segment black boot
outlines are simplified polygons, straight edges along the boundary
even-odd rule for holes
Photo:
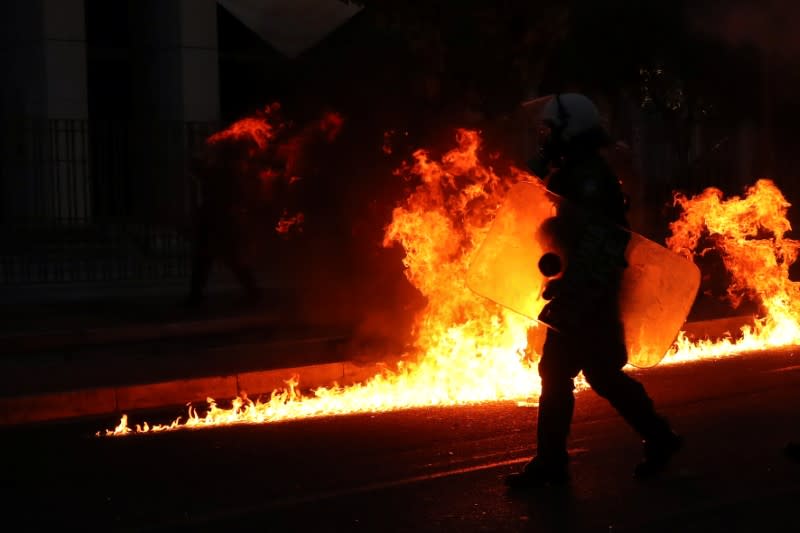
[[[634,473],[635,477],[642,479],[654,477],[663,471],[669,463],[673,455],[681,449],[683,444],[683,438],[676,434],[671,432],[664,437],[657,439],[648,440],[644,442],[644,457],[641,463],[636,466]]]
[[[510,488],[516,490],[522,490],[551,485],[559,485],[567,483],[569,479],[567,461],[544,461],[540,457],[536,457],[529,462],[521,472],[513,473],[506,477],[505,484]]]

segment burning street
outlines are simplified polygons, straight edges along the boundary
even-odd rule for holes
[[[465,407],[424,408],[384,414],[345,416],[284,423],[102,439],[92,436],[98,422],[5,431],[2,471],[5,515],[31,527],[41,524],[103,529],[201,527],[220,529],[247,526],[272,531],[312,530],[419,531],[497,531],[520,530],[543,531],[726,531],[791,530],[800,525],[790,503],[800,497],[800,467],[781,456],[784,442],[800,433],[800,365],[794,350],[776,350],[721,360],[659,367],[636,373],[688,442],[663,478],[642,484],[629,475],[640,453],[638,439],[603,401],[589,390],[579,392],[570,447],[574,456],[571,488],[519,496],[508,495],[500,479],[528,459],[534,450],[535,408],[504,401]],[[155,418],[169,419],[174,413],[160,413]]]
[[[702,531],[756,528],[798,519],[785,513],[786,502],[800,493],[796,467],[780,454],[789,428],[800,428],[800,373],[794,350],[800,340],[798,284],[788,274],[798,252],[798,241],[784,237],[791,228],[786,216],[790,204],[771,180],[758,180],[739,198],[711,188],[694,197],[674,196],[679,211],[666,244],[688,260],[716,252],[729,277],[726,298],[734,308],[746,300],[759,308],[753,325],[715,342],[680,335],[659,367],[633,371],[688,443],[665,475],[643,489],[629,476],[641,443],[579,379],[578,407],[570,445],[573,487],[536,498],[511,496],[502,487],[501,478],[534,455],[536,409],[541,389],[535,366],[540,357],[541,325],[474,293],[466,282],[468,269],[510,187],[536,178],[512,166],[488,164],[477,131],[459,129],[454,148],[437,157],[421,149],[398,172],[416,183],[385,228],[384,246],[402,246],[406,278],[425,299],[400,363],[359,383],[304,391],[301,375],[264,398],[209,399],[209,406],[189,406],[188,415],[166,412],[123,414],[119,421],[103,420],[105,429],[74,425],[6,432],[5,501],[25,521],[127,528],[267,525],[279,531],[298,529],[433,530],[598,529],[668,531],[700,523]],[[773,517],[753,511],[774,506]]]
[[[800,224],[797,139],[800,42],[792,25],[800,10],[784,0],[666,2],[387,2],[364,0],[167,0],[143,2],[9,0],[6,11],[0,154],[0,478],[6,523],[47,530],[479,531],[800,531]]]
[[[338,384],[314,390],[311,396],[300,394],[297,378],[290,378],[285,389],[275,389],[267,399],[235,398],[231,408],[221,408],[213,398],[203,414],[190,406],[188,414],[167,424],[140,423],[130,424],[125,414],[115,426],[97,434],[112,436],[143,432],[246,423],[262,423],[352,413],[379,412],[416,407],[454,405],[510,399],[538,398],[540,387],[536,367],[541,349],[533,338],[545,328],[531,318],[518,314],[474,293],[467,281],[469,268],[510,186],[516,182],[535,181],[535,177],[512,166],[498,170],[487,159],[500,157],[482,153],[481,138],[477,131],[456,130],[456,146],[437,158],[422,148],[414,153],[413,161],[396,172],[419,184],[394,212],[384,236],[384,246],[402,245],[406,277],[426,299],[426,306],[415,318],[413,340],[401,362],[364,382],[341,388]],[[745,195],[725,198],[721,190],[709,188],[692,199],[676,194],[674,203],[681,208],[679,219],[671,223],[667,246],[690,260],[716,251],[731,279],[724,297],[736,308],[745,300],[757,303],[760,310],[754,325],[721,340],[692,342],[681,333],[665,357],[665,364],[675,364],[757,350],[797,345],[800,340],[800,295],[797,282],[790,280],[789,269],[798,257],[798,241],[785,237],[791,226],[786,216],[790,205],[773,182],[764,178],[746,189]],[[647,288],[638,298],[656,302],[656,307],[668,305],[661,295],[647,295]],[[243,131],[258,140],[257,132],[270,131],[262,119],[260,130],[249,125]],[[544,297],[531,293],[540,309]],[[663,348],[648,366],[661,361]],[[655,329],[645,322],[641,333]],[[635,362],[639,353],[631,353],[628,358]],[[228,131],[244,134],[234,126]]]

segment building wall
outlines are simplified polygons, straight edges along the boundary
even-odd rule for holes
[[[6,0],[0,22],[4,44],[0,64],[8,76],[0,91],[3,126],[0,218],[9,221],[85,224],[97,216],[136,216],[141,220],[179,211],[187,179],[182,164],[187,152],[186,123],[207,123],[219,120],[219,75],[217,47],[217,8],[215,0]]]
[[[212,0],[149,0],[114,2],[103,0],[86,0],[90,62],[91,115],[101,118],[129,117],[183,121],[213,121],[219,118],[219,75],[217,46],[216,3]]]
[[[7,3],[3,25],[4,49],[1,66],[8,75],[2,89],[3,145],[0,184],[2,191],[1,218],[35,223],[42,219],[73,222],[91,216],[90,190],[85,158],[88,149],[85,136],[75,131],[75,126],[88,118],[86,45],[83,0],[13,0]]]
[[[83,0],[8,0],[5,5],[2,30],[4,41],[2,65],[8,77],[2,88],[3,114],[22,115],[30,117],[87,118],[86,61],[86,48]]]

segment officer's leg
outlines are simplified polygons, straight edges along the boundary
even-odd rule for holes
[[[584,376],[595,392],[610,402],[631,427],[641,435],[644,441],[644,460],[636,467],[635,474],[639,477],[649,477],[658,473],[666,466],[671,458],[681,447],[682,439],[673,432],[668,422],[656,412],[652,401],[641,383],[631,377],[624,372],[618,358],[611,354],[605,363],[602,357],[592,360],[591,364],[583,368]],[[624,346],[620,342],[617,349],[625,350]]]
[[[545,340],[543,355],[538,367],[541,380],[541,393],[539,401],[537,433],[537,455],[548,462],[567,463],[567,441],[574,409],[574,378],[579,370],[573,362],[578,354],[572,353],[567,338],[563,335],[550,330]]]
[[[596,393],[607,400],[620,414],[631,427],[641,435],[644,440],[658,439],[671,432],[670,427],[666,420],[656,413],[653,403],[642,384],[618,368],[598,368],[594,366],[584,369],[584,375],[587,381]]]
[[[551,483],[562,483],[568,480],[567,467],[568,462],[567,441],[574,408],[574,377],[578,371],[566,337],[548,329],[539,366],[542,388],[539,402],[537,432],[537,456],[519,473],[510,475],[505,481],[513,489],[523,489]]]

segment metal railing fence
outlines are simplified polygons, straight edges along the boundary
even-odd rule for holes
[[[107,281],[175,278],[188,276],[189,243],[187,238],[194,192],[188,170],[189,158],[216,126],[212,123],[76,120],[41,120],[6,118],[3,122],[3,138],[0,165],[0,285]]]

